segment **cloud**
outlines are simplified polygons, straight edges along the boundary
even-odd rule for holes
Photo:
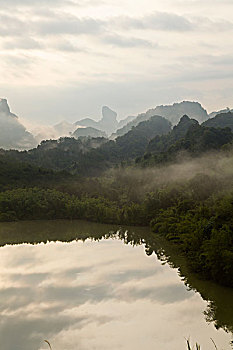
[[[181,4],[188,5],[186,4],[198,5],[209,4],[213,4],[218,5],[218,3],[221,7],[224,3],[225,4],[233,5],[232,0],[203,0],[205,1],[201,0],[179,0],[178,2]]]
[[[0,14],[0,36],[6,37],[9,36],[22,36],[23,34],[27,29],[27,27],[25,23],[15,16],[8,15],[4,14]]]
[[[21,68],[19,69],[22,70],[25,68],[27,68],[27,69],[31,66],[36,62],[36,59],[23,54],[24,55],[9,55],[11,54],[2,56],[5,63],[11,67]]]
[[[117,17],[112,19],[114,25],[126,29],[149,30],[161,31],[182,32],[187,32],[201,30],[206,30],[225,31],[233,29],[233,22],[229,21],[225,19],[217,19],[213,20],[207,17],[199,16],[190,16],[178,15],[174,13],[158,12],[154,12],[154,13],[140,17],[131,17],[123,16]]]
[[[100,6],[106,2],[99,0],[40,0],[38,3],[38,0],[1,0],[1,8],[8,7],[16,6],[25,7],[30,7],[30,8],[35,6],[38,7],[44,6],[49,7],[61,7],[68,6],[83,7],[96,6]]]
[[[73,34],[74,35],[84,34],[88,34],[97,35],[100,31],[103,26],[104,22],[100,20],[96,20],[92,18],[80,18],[69,15],[65,16],[67,17],[61,16],[60,18],[50,19],[51,20],[36,21],[32,24],[32,30],[38,34],[47,35]]]
[[[167,31],[176,31],[180,32],[194,30],[194,24],[190,20],[183,16],[177,15],[173,13],[157,12],[151,14],[140,17],[127,17],[123,16],[115,19],[115,23],[118,23],[126,29],[132,28],[137,29],[147,29]]]
[[[8,41],[3,44],[3,48],[6,50],[11,50],[18,49],[29,50],[38,49],[42,48],[42,45],[37,41],[29,37],[24,37],[26,38],[21,38],[15,39]]]
[[[77,2],[70,0],[40,0],[38,5],[38,0],[2,0],[1,3],[1,7],[7,6],[5,7],[14,6],[20,5],[18,6],[22,7],[20,6],[26,6],[31,7],[35,5],[39,6],[43,5],[50,6],[56,6],[63,5],[61,6],[69,5],[73,5],[77,4]]]
[[[62,119],[74,120],[76,114],[81,117],[91,112],[93,117],[97,116],[99,105],[113,102],[118,110],[125,113],[137,112],[159,103],[169,103],[178,98],[187,97],[192,98],[191,93],[186,94],[187,86],[197,94],[197,89],[201,92],[213,89],[213,84],[207,85],[208,77],[213,80],[216,76],[224,79],[216,96],[223,90],[223,85],[227,86],[232,78],[231,59],[233,51],[230,44],[233,27],[233,21],[230,16],[232,1],[213,0],[216,7],[210,7],[210,0],[187,0],[187,6],[185,0],[167,0],[159,6],[159,1],[148,0],[145,4],[135,3],[134,7],[131,1],[116,3],[112,0],[100,1],[90,0],[2,0],[0,12],[1,59],[0,70],[2,95],[11,97],[21,114],[26,118],[46,119],[50,118],[55,122]],[[60,102],[61,108],[53,101],[59,99],[60,92],[56,92],[55,86],[66,91],[65,95],[68,100],[72,100],[71,104]],[[52,95],[51,100],[44,96],[39,106],[38,97],[35,91],[36,86],[47,92],[43,95]],[[20,95],[27,99],[26,89],[32,96],[33,102],[23,103],[15,92],[20,86]],[[89,106],[89,99],[94,101],[95,109]],[[126,49],[132,49],[133,55],[126,55]],[[163,84],[163,93],[156,89]],[[211,108],[217,108],[216,103],[211,103]],[[151,84],[157,95],[151,93]],[[133,90],[127,89],[129,81]],[[197,81],[204,84],[198,88]],[[46,98],[46,107],[43,103]],[[204,100],[208,107],[209,102]],[[66,93],[71,89],[71,94]],[[203,55],[207,58],[202,60]],[[140,83],[143,87],[139,88]]]
[[[114,32],[129,30],[176,32],[186,32],[204,30],[227,31],[233,29],[233,23],[228,21],[219,19],[214,21],[207,18],[199,17],[190,18],[172,13],[156,12],[139,17],[119,16],[112,16],[107,18],[81,17],[75,16],[63,11],[58,13],[50,9],[39,9],[34,15],[26,13],[24,18],[18,13],[12,15],[6,14],[0,14],[0,36],[7,37],[32,37],[36,39],[46,36],[73,35],[71,36],[86,35],[97,36],[104,35],[114,28]],[[111,43],[114,45],[123,47],[144,46],[152,46],[148,40],[135,38],[120,37],[119,33],[114,34],[116,35],[111,34],[103,40],[107,43]]]
[[[78,47],[72,44],[69,40],[63,39],[58,39],[60,40],[56,40],[53,44],[52,42],[49,46],[47,44],[47,47],[51,48],[58,51],[68,52],[72,53],[73,52],[86,52],[86,50],[84,48]]]
[[[111,45],[123,48],[145,47],[157,47],[157,45],[152,43],[152,42],[142,39],[133,37],[126,37],[115,34],[110,34],[103,37],[103,42]]]
[[[49,40],[40,40],[40,42],[32,38],[28,37],[22,38],[15,38],[6,41],[2,43],[2,48],[9,51],[16,50],[21,50],[25,51],[32,50],[44,50],[42,51],[48,50],[66,52],[71,53],[84,52],[88,52],[85,48],[75,46],[72,42],[67,39],[60,37],[56,37]],[[19,56],[16,57],[11,55],[12,56],[7,56],[7,60],[14,61],[16,62],[16,64],[24,62],[27,63],[27,58],[24,56],[21,57]]]

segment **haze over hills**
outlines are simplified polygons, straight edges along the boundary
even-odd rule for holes
[[[99,137],[103,137],[107,138],[107,134],[105,132],[92,127],[86,127],[82,128],[77,128],[71,135],[71,137],[79,138],[80,137],[89,137],[94,138]]]
[[[68,122],[64,120],[64,121],[61,122],[55,125],[54,124],[54,128],[57,133],[58,137],[63,136],[68,136],[77,129],[76,125],[75,125],[72,123]]]
[[[29,149],[36,146],[36,141],[31,133],[28,132],[25,128],[19,121],[17,116],[11,112],[6,99],[0,99],[0,147],[7,149],[15,148],[18,149]]]
[[[209,118],[212,118],[219,114],[225,114],[223,113],[233,112],[233,109],[228,108],[230,107],[225,107],[227,108],[218,111],[212,112],[209,114]]]
[[[37,166],[41,166],[45,168],[50,168],[54,170],[65,170],[77,174],[94,176],[102,172],[108,168],[123,161],[133,160],[135,157],[143,155],[150,140],[156,136],[168,133],[171,129],[171,125],[169,121],[162,117],[158,116],[154,116],[148,120],[140,123],[126,134],[118,138],[114,141],[110,141],[102,137],[94,138],[80,138],[76,139],[67,137],[54,140],[43,141],[38,147],[27,152],[7,151],[1,155],[13,157],[15,161],[29,162]]]
[[[232,126],[231,116],[229,107],[221,111],[221,117],[216,121],[208,118],[216,115],[217,112],[213,112],[208,115],[205,109],[197,102],[184,101],[179,103],[175,103],[172,105],[158,106],[136,116],[129,116],[122,120],[118,121],[116,112],[106,106],[102,106],[102,118],[98,121],[88,118],[83,119],[74,123],[69,122],[65,120],[53,126],[36,125],[28,131],[26,127],[21,123],[17,116],[11,113],[6,99],[0,99],[0,124],[1,128],[0,135],[0,147],[7,149],[11,148],[20,149],[29,149],[34,147],[39,144],[42,140],[57,139],[60,137],[108,137],[114,139],[119,136],[122,136],[143,121],[149,120],[153,115],[162,116],[171,122],[172,125],[176,125],[182,116],[185,115],[196,120],[201,123],[206,122],[205,126],[210,126],[221,127]]]
[[[117,117],[117,113],[106,106],[102,106],[102,118],[98,121],[94,121],[93,119],[87,118],[81,120],[76,122],[75,124],[79,126],[91,127],[105,132],[109,135],[117,129],[118,125]]]
[[[233,109],[231,112],[230,110],[227,112],[225,112],[218,114],[214,117],[209,119],[203,123],[201,124],[204,126],[209,127],[220,128],[224,128],[229,127],[233,132]]]
[[[216,126],[213,124],[217,124],[219,115],[217,116],[200,125],[197,120],[191,119],[185,115],[180,120],[176,127],[174,126],[170,133],[160,136],[158,135],[150,141],[143,157],[136,160],[138,165],[147,166],[153,166],[157,164],[175,161],[177,156],[181,154],[184,156],[184,154],[195,157],[206,152],[216,150],[220,150],[222,146],[231,144],[233,140],[233,135],[230,127],[225,127],[224,123],[222,123],[223,127],[219,127],[220,123]],[[226,118],[220,118],[221,120],[229,123],[229,117],[233,123],[233,114],[229,115],[227,119],[225,113],[223,116]],[[211,126],[206,123],[210,120],[212,120]]]
[[[167,239],[180,246],[193,264],[193,270],[199,272],[203,271],[203,276],[228,286],[233,286],[232,273],[233,260],[232,239],[232,210],[233,206],[232,183],[233,135],[231,128],[233,117],[233,113],[227,112],[210,119],[200,125],[198,121],[184,115],[173,129],[170,120],[160,116],[153,116],[148,120],[143,121],[123,135],[111,140],[101,137],[97,138],[83,137],[64,137],[57,140],[42,141],[38,147],[27,151],[1,150],[0,157],[1,196],[0,201],[1,210],[0,221],[76,218],[111,223],[133,225],[151,225],[155,233],[161,234]],[[207,122],[218,127],[205,126]],[[76,130],[84,131],[91,127]]]
[[[196,102],[186,101],[178,103],[174,103],[173,105],[157,106],[156,108],[150,109],[146,112],[142,113],[137,116],[130,122],[120,129],[116,131],[116,136],[122,135],[128,131],[134,126],[140,122],[149,119],[151,116],[158,115],[162,116],[169,120],[173,124],[171,125],[176,125],[180,119],[183,115],[187,115],[191,118],[193,118],[200,122],[202,122],[208,119],[208,115],[206,110],[202,107],[200,103]]]

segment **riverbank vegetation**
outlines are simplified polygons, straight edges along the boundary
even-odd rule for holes
[[[162,117],[154,117],[148,122],[141,123],[127,134],[118,138],[116,142],[102,139],[82,140],[66,139],[44,142],[37,149],[23,152],[2,150],[0,156],[0,221],[8,221],[42,219],[82,219],[103,223],[150,226],[155,234],[159,234],[178,246],[181,252],[187,256],[191,269],[214,281],[233,287],[233,156],[232,145],[233,135],[230,128],[217,128],[201,126],[194,120],[184,116],[178,125],[170,131],[170,124]]]

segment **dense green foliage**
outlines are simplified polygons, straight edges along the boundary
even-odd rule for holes
[[[209,127],[220,128],[224,128],[229,127],[233,132],[233,113],[229,111],[228,113],[221,113],[217,115],[213,118],[208,119],[208,120],[203,123],[202,122],[202,126]]]
[[[183,253],[187,255],[192,269],[218,282],[233,286],[233,194],[226,194],[233,190],[233,178],[231,145],[233,138],[230,128],[217,128],[201,126],[196,121],[184,115],[179,124],[170,132],[170,123],[162,117],[153,117],[148,121],[143,122],[123,136],[111,141],[101,138],[92,139],[86,138],[76,140],[72,138],[64,138],[57,140],[44,141],[35,149],[23,152],[2,150],[0,154],[0,221],[43,219],[84,219],[97,222],[136,225],[152,225],[154,232],[159,233],[179,246]],[[186,162],[175,165],[176,156],[184,151],[191,155],[191,159],[195,156],[200,165]],[[218,151],[214,156],[201,159],[200,155],[207,151]],[[138,164],[146,168],[142,170],[129,165],[135,157]],[[173,167],[161,166],[168,161],[173,161]],[[207,161],[211,159],[209,168],[204,170],[203,166]],[[156,170],[146,167],[159,164]],[[102,172],[110,167],[113,168],[105,174]],[[185,170],[188,175],[181,175]],[[227,147],[227,153],[222,149]]]
[[[132,201],[127,194],[127,186],[123,188],[121,195],[115,200],[99,195],[79,196],[66,193],[52,189],[30,188],[10,190],[0,193],[0,221],[43,219],[84,219],[97,222],[136,225],[147,225],[151,224],[154,231],[164,236],[169,240],[179,245],[181,249],[188,257],[192,269],[200,273],[205,277],[233,287],[233,221],[232,217],[233,207],[233,194],[225,194],[219,191],[220,185],[215,178],[199,175],[184,183],[176,183],[161,187],[152,192],[148,193],[140,200]],[[113,195],[109,187],[109,197]],[[105,184],[106,191],[109,186]]]
[[[167,152],[175,143],[183,138],[185,138],[186,134],[191,126],[196,125],[198,125],[198,123],[195,119],[190,119],[188,116],[184,115],[180,120],[177,126],[174,126],[174,127],[171,132],[167,135],[157,136],[149,142],[147,149],[147,152],[158,153],[163,152]]]
[[[177,126],[167,135],[157,136],[149,142],[146,152],[143,157],[136,158],[136,163],[144,167],[176,160],[179,155],[183,152],[195,157],[205,152],[215,150],[220,150],[222,146],[232,143],[233,135],[230,128],[216,128],[199,125],[198,122],[184,115]]]
[[[25,187],[38,185],[43,186],[49,186],[50,184],[61,183],[69,182],[73,178],[70,174],[66,172],[55,172],[52,170],[34,166],[31,164],[22,162],[14,161],[3,156],[0,160],[0,191],[20,187]]]
[[[160,211],[152,221],[151,224],[154,232],[161,234],[169,240],[174,242],[179,245],[188,258],[189,264],[193,270],[200,273],[205,277],[212,279],[217,282],[233,287],[233,221],[232,217],[233,207],[233,193],[220,198],[213,198],[203,203],[197,203],[194,207],[192,202],[188,200],[181,200],[175,205]]]
[[[171,127],[170,122],[161,117],[153,117],[149,120],[141,123],[126,134],[116,139],[116,141],[108,141],[103,138],[82,138],[77,140],[73,138],[61,138],[58,140],[43,141],[38,147],[29,151],[20,152],[18,151],[8,151],[4,153],[15,160],[29,162],[39,167],[48,168],[55,170],[66,170],[74,174],[94,176],[99,174],[110,167],[123,161],[128,161],[144,154],[149,141],[154,137],[169,132]]]
[[[97,198],[85,197],[79,198],[76,196],[50,189],[43,189],[34,187],[36,188],[19,189],[11,190],[0,193],[0,221],[30,220],[35,219],[84,219],[97,222],[110,223],[134,224],[139,225],[145,222],[145,219],[142,214],[143,208],[138,205],[133,203],[119,207],[116,202],[111,201],[101,197]]]

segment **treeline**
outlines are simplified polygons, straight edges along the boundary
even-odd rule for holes
[[[194,120],[185,115],[171,132],[171,124],[163,117],[152,117],[149,121],[143,122],[126,134],[113,141],[107,141],[103,138],[78,140],[67,138],[42,142],[38,148],[26,152],[0,151],[0,221],[47,219],[83,219],[102,223],[136,225],[151,225],[155,233],[159,233],[177,245],[188,256],[191,268],[206,277],[223,284],[233,286],[233,192],[232,147],[233,135],[230,128],[216,128],[200,125]],[[184,151],[189,155],[191,160],[175,164],[179,154]],[[216,151],[214,155],[200,158],[207,151]],[[229,124],[229,115],[226,120]]]
[[[158,164],[164,164],[170,162],[176,162],[181,153],[185,153],[193,157],[197,157],[206,152],[211,151],[218,151],[222,150],[228,146],[232,147],[233,135],[230,127],[222,127],[224,128],[208,126],[214,124],[214,121],[207,123],[208,121],[201,125],[195,120],[191,119],[187,116],[183,116],[177,126],[176,125],[168,135],[158,135],[149,142],[145,153],[143,156],[136,159],[136,164],[143,167],[154,166]],[[227,115],[226,121],[223,125],[229,125],[229,118]],[[230,113],[232,120],[233,122],[233,114]]]
[[[4,158],[0,158],[0,191],[6,190],[19,187],[38,186],[45,187],[54,186],[59,183],[63,183],[63,184],[72,182],[72,175],[67,172],[63,171],[57,172],[51,169],[47,169],[40,167],[35,166],[29,163],[15,161],[6,157],[2,157]]]
[[[22,152],[12,150],[8,151],[0,150],[0,159],[11,159],[17,162],[29,163],[34,166],[49,169],[56,171],[66,171],[70,173],[84,177],[89,176],[100,176],[105,171],[115,166],[136,164],[136,166],[144,167],[155,166],[159,164],[174,163],[182,152],[186,152],[189,156],[196,157],[207,151],[218,150],[232,146],[233,138],[233,115],[230,111],[229,113],[218,115],[214,118],[208,120],[200,126],[196,120],[191,119],[187,116],[183,116],[178,124],[171,131],[171,123],[165,118],[158,116],[151,117],[150,119],[142,122],[122,136],[117,137],[116,140],[108,140],[102,137],[96,138],[87,138],[83,137],[78,139],[66,137],[55,140],[51,140],[43,141],[38,147],[31,150]]]
[[[1,150],[0,155],[0,159],[11,159],[17,162],[29,163],[33,166],[56,171],[65,171],[83,177],[91,176],[93,177],[102,175],[107,170],[115,166],[128,165],[134,165],[142,167],[148,167],[166,164],[167,163],[175,163],[179,157],[184,152],[193,157],[197,157],[201,154],[212,150],[219,151],[227,147],[232,147],[233,138],[233,134],[230,127],[224,127],[233,125],[233,114],[229,112],[228,114],[217,116],[207,121],[201,125],[195,120],[191,119],[187,116],[183,116],[178,124],[171,131],[171,125],[169,121],[162,117],[156,116],[152,117],[148,120],[140,123],[129,131],[124,135],[110,141],[102,137],[96,138],[81,138],[77,139],[66,137],[55,140],[43,141],[37,148],[27,151],[22,152],[13,150],[7,151]],[[212,128],[211,124],[217,126]]]
[[[193,271],[200,273],[206,278],[214,280],[216,282],[229,286],[233,286],[233,219],[232,215],[233,211],[233,191],[232,193],[209,198],[205,202],[196,203],[182,195],[175,204],[165,209],[161,209],[150,223],[153,231],[162,235],[167,239],[177,244],[187,257],[190,266]]]
[[[79,197],[51,189],[33,188],[17,189],[0,193],[0,221],[43,219],[82,219],[104,223],[135,225],[151,225],[154,232],[162,235],[179,246],[182,251],[188,256],[192,270],[201,273],[204,277],[229,286],[233,286],[233,193],[217,192],[212,195],[216,181],[207,176],[199,176],[181,185],[176,184],[165,186],[145,195],[141,201],[136,203],[128,200],[123,201],[113,201],[102,196],[95,197],[85,196]],[[197,189],[194,193],[193,188]]]
[[[135,225],[139,225],[148,224],[145,219],[143,207],[138,204],[132,203],[119,207],[116,202],[108,200],[103,197],[85,197],[79,198],[76,196],[50,189],[43,189],[35,187],[33,188],[17,189],[5,191],[0,193],[0,221],[34,220],[47,219],[82,219],[96,222]]]
[[[167,133],[171,130],[171,123],[163,117],[157,116],[140,123],[126,134],[113,141],[109,141],[104,138],[80,138],[77,140],[74,138],[65,137],[58,140],[53,140],[43,141],[37,148],[27,151],[22,152],[13,150],[7,151],[2,150],[0,154],[0,158],[8,157],[15,161],[25,162],[39,167],[48,168],[57,171],[65,171],[82,176],[96,176],[101,174],[106,170],[122,162],[132,161],[136,157],[141,156],[144,154],[149,141],[157,135],[161,135]]]

